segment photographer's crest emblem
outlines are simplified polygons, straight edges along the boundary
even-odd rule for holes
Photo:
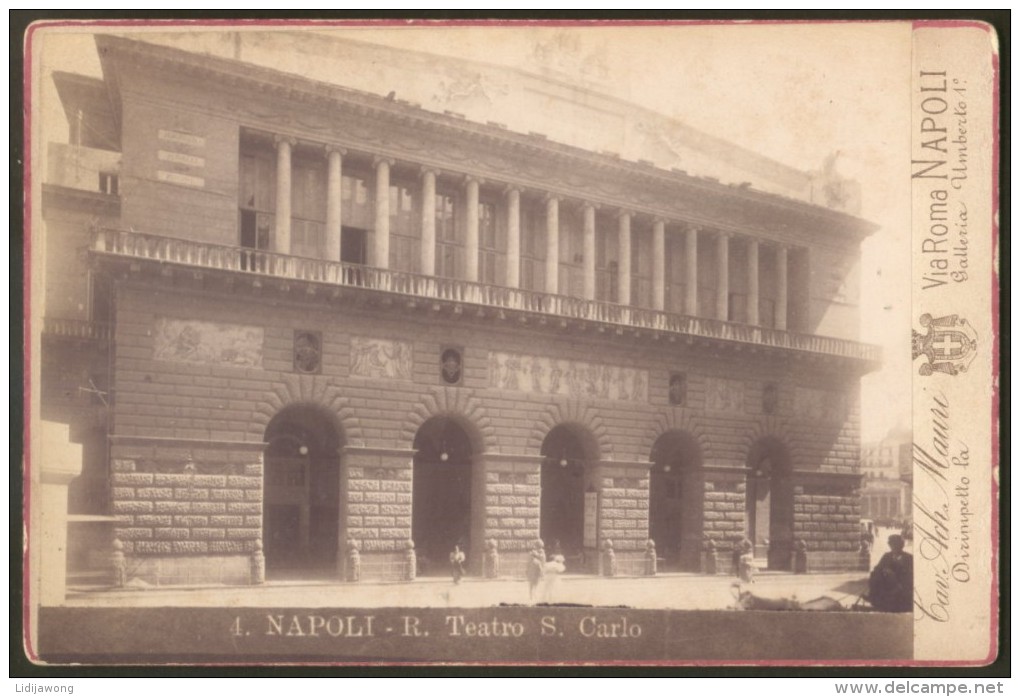
[[[927,330],[925,334],[912,330],[912,360],[925,357],[926,361],[919,368],[918,373],[926,376],[937,372],[953,375],[967,371],[976,354],[977,334],[971,325],[956,314],[933,318],[931,314],[925,313],[919,317],[919,324]]]

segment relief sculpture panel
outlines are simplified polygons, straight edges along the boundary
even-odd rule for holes
[[[242,368],[258,368],[262,367],[264,331],[261,327],[202,321],[158,317],[155,322],[153,359],[163,361],[190,362]]]
[[[738,380],[721,378],[707,378],[706,383],[706,410],[733,413],[743,413],[745,409],[745,387],[743,382]]]
[[[846,420],[849,414],[849,400],[846,394],[838,391],[813,388],[797,387],[794,396],[794,412],[798,418],[831,422],[841,422]]]
[[[351,341],[351,367],[350,371],[352,376],[379,378],[402,380],[410,380],[412,376],[412,348],[410,342],[362,337],[353,337]]]
[[[646,402],[647,398],[648,374],[645,370],[513,353],[489,352],[489,374],[490,386],[498,389],[583,398]]]

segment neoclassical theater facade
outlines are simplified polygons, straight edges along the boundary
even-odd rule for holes
[[[96,41],[104,76],[53,75],[72,134],[68,144],[51,144],[43,202],[47,235],[42,418],[68,425],[70,440],[81,445],[82,469],[69,487],[69,562],[72,576],[117,555],[125,579],[155,584],[250,583],[265,579],[394,580],[419,575],[446,573],[454,544],[466,551],[469,574],[522,575],[535,540],[564,554],[569,573],[608,573],[606,549],[612,546],[616,574],[644,574],[652,540],[659,571],[705,571],[707,554],[727,563],[733,546],[747,537],[768,568],[792,571],[798,552],[810,571],[856,568],[860,544],[859,381],[880,360],[877,348],[857,342],[858,248],[875,227],[840,208],[846,196],[819,197],[815,179],[786,180],[787,192],[705,176],[410,102],[384,88],[355,90],[226,56],[102,35]]]

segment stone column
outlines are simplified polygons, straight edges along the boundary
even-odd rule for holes
[[[327,182],[327,206],[325,240],[325,258],[330,261],[340,261],[341,255],[342,205],[342,158],[346,153],[345,149],[331,145],[326,147],[328,161]]]
[[[394,164],[393,160],[382,158],[376,158],[374,163],[376,168],[375,215],[374,252],[373,266],[385,269],[389,267],[389,245],[390,239],[389,225],[390,221],[389,200],[390,167]]]
[[[292,147],[297,143],[293,137],[276,136],[275,141],[277,149],[277,159],[275,228],[274,251],[283,254],[290,254],[291,250],[292,185],[291,180],[291,161]]]
[[[547,244],[546,251],[546,293],[558,294],[559,254],[559,197],[549,195],[546,199],[546,240]]]
[[[756,325],[760,324],[759,311],[759,244],[757,240],[749,239],[747,249],[747,282],[748,286],[747,307],[747,324]]]
[[[698,227],[688,227],[685,232],[685,314],[695,317],[698,313]]]
[[[717,251],[716,255],[717,269],[716,310],[716,318],[724,321],[728,319],[728,306],[729,284],[728,272],[729,264],[729,233],[718,233],[717,238]]]
[[[421,273],[425,275],[435,275],[436,249],[436,216],[435,207],[436,171],[424,168],[421,173],[421,243],[420,247],[421,261]]]
[[[775,328],[781,330],[786,330],[788,325],[787,317],[788,309],[788,248],[785,246],[780,246],[777,250],[776,257],[777,279],[777,293],[775,315]]]
[[[631,301],[631,213],[621,212],[619,216],[619,245],[618,262],[619,266],[618,281],[618,302],[623,305],[629,305]]]
[[[505,190],[506,200],[507,244],[506,267],[506,283],[509,288],[520,288],[520,189],[509,187]]]
[[[653,299],[653,310],[665,310],[665,221],[657,218],[653,223]]]
[[[466,280],[475,282],[479,280],[479,179],[469,176],[465,180],[466,216],[465,260]]]
[[[583,207],[583,248],[584,280],[583,293],[585,299],[595,300],[596,278],[595,268],[596,264],[595,215],[596,209],[594,204],[584,202]]]

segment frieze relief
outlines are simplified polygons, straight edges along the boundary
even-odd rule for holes
[[[838,423],[844,421],[848,418],[850,410],[848,395],[838,391],[804,387],[796,387],[794,395],[794,412],[797,417],[803,419]]]
[[[706,410],[713,411],[735,413],[743,413],[745,409],[745,383],[739,380],[723,378],[710,378],[705,379],[706,397]]]
[[[412,376],[412,348],[410,342],[362,337],[353,337],[351,341],[351,366],[350,371],[352,376],[401,380],[410,380]]]
[[[155,322],[153,360],[199,363],[242,368],[258,368],[262,367],[264,336],[264,329],[259,327],[193,320],[187,320],[158,317]]]
[[[497,389],[581,398],[647,402],[648,372],[638,369],[512,353],[489,352],[489,374],[490,386]]]

